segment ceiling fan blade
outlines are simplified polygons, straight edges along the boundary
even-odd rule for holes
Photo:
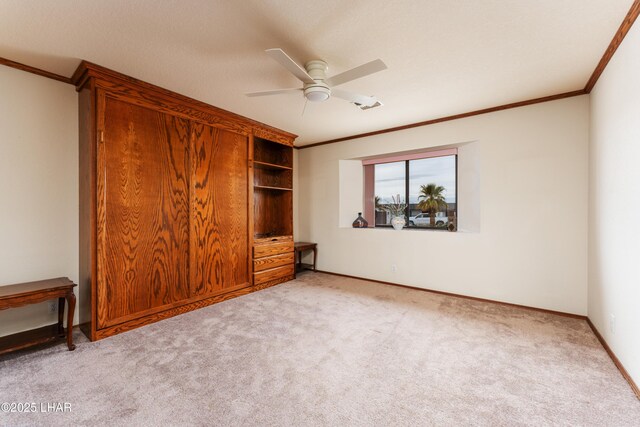
[[[302,91],[302,89],[300,88],[291,88],[287,89],[280,89],[264,91],[249,93],[244,94],[249,97],[255,97],[273,95]]]
[[[339,98],[364,106],[371,107],[375,105],[379,101],[374,97],[366,96],[338,89],[332,89],[332,95]]]
[[[281,49],[277,48],[269,49],[265,51],[271,58],[275,60],[279,63],[296,77],[300,80],[305,83],[315,83],[312,77],[308,74],[304,68],[299,65],[294,61]]]
[[[339,74],[325,80],[325,83],[332,87],[340,85],[353,80],[358,79],[377,72],[387,69],[387,67],[382,60],[378,59]]]

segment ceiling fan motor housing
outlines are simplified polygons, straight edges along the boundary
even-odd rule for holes
[[[315,83],[306,83],[304,86],[304,95],[310,102],[321,102],[330,98],[331,94],[331,89],[324,82],[328,68],[327,63],[321,60],[311,60],[304,65],[307,72],[315,81]]]

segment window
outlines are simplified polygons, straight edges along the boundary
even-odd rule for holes
[[[396,216],[404,216],[408,228],[447,230],[451,226],[454,230],[457,225],[457,150],[451,149],[367,160],[363,161],[365,180],[365,212],[368,222],[378,227],[391,227],[391,219]]]

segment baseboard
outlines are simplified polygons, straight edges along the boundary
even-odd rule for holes
[[[586,321],[601,344],[610,357],[617,368],[625,379],[627,381],[639,400],[640,400],[640,390],[634,381],[615,354],[611,349],[603,337],[599,332],[595,326],[587,316]]]
[[[389,282],[366,278],[327,271],[317,270],[317,272],[355,279],[373,282],[388,285],[422,291],[442,295],[460,298],[512,307],[520,308],[544,313],[557,315],[582,320],[587,320],[587,316],[570,313],[539,308],[529,306],[510,303],[494,300],[447,292],[425,288],[421,288],[412,286]]]
[[[635,394],[640,400],[640,390],[612,350],[587,316],[580,315],[528,306],[487,299],[441,291],[426,288],[422,288],[395,283],[332,272],[327,271],[317,270],[317,272],[360,280],[372,282],[426,292],[442,295],[471,300],[530,310],[544,313],[557,315],[581,320],[585,320],[626,381],[627,381]]]

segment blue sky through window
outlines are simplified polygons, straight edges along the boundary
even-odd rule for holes
[[[409,172],[409,203],[413,204],[418,203],[420,186],[432,183],[445,187],[445,200],[450,203],[455,202],[456,196],[455,191],[456,165],[455,156],[435,157],[410,161]],[[390,203],[392,195],[400,194],[404,202],[405,188],[405,161],[380,164],[375,164],[375,194],[379,197],[382,204]]]

